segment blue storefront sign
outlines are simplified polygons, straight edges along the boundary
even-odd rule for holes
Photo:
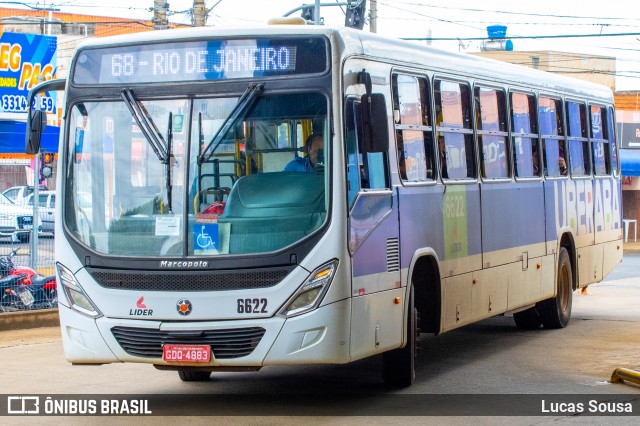
[[[0,111],[7,113],[15,113],[26,112],[28,90],[40,82],[54,78],[56,71],[56,63],[57,41],[56,37],[28,34],[4,33],[0,37]],[[32,105],[51,113],[56,113],[55,92],[51,92],[40,98],[39,105]]]

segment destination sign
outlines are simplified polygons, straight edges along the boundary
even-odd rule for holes
[[[319,73],[324,72],[328,68],[326,40],[322,38],[315,37],[300,39],[258,39],[224,40],[135,45],[82,50],[76,58],[72,81],[75,85],[118,84],[219,80]]]

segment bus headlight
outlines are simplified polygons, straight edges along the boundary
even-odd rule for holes
[[[302,314],[317,308],[324,295],[329,287],[337,269],[338,264],[338,260],[332,260],[313,271],[310,275],[300,287],[287,302],[284,307],[277,315],[289,318],[290,317]]]
[[[86,294],[73,275],[68,269],[61,264],[57,262],[57,268],[61,283],[71,308],[85,315],[96,318],[102,316],[102,314]]]

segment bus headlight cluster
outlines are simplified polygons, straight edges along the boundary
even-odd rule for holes
[[[69,302],[71,308],[85,315],[96,318],[102,316],[102,314],[86,294],[75,278],[72,272],[61,264],[57,262],[57,267],[58,273],[62,287]]]
[[[337,269],[338,264],[338,260],[332,260],[313,271],[310,275],[300,287],[286,303],[284,308],[278,314],[284,317],[291,317],[305,313],[317,308],[323,297],[330,285]]]

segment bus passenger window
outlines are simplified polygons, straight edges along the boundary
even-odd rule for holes
[[[587,138],[586,109],[584,104],[573,102],[566,102],[566,108],[568,133],[569,153],[569,160],[572,176],[586,176],[591,174],[589,152],[589,142]]]
[[[509,178],[508,156],[507,147],[506,109],[505,94],[502,90],[489,89],[477,87],[474,96],[476,104],[476,125],[478,137],[478,144],[481,162],[481,175],[485,178]]]
[[[467,84],[458,83],[441,80],[436,80],[434,87],[436,114],[436,125],[442,177],[450,179],[472,179],[476,177],[475,154],[471,116],[470,89]]]
[[[429,86],[426,79],[413,76],[395,74],[393,78],[393,89],[394,121],[396,132],[396,142],[398,161],[398,173],[401,180],[416,182],[435,179],[435,159],[431,128],[429,125],[431,112],[431,106]]]
[[[515,159],[515,174],[517,178],[540,177],[540,162],[538,153],[539,145],[537,130],[537,125],[535,99],[533,95],[521,93],[511,93],[511,123],[512,139],[511,143]]]
[[[594,173],[599,176],[611,175],[610,147],[608,135],[607,120],[606,116],[607,114],[606,108],[594,105],[590,105],[590,117],[591,119],[590,134],[592,145]]]
[[[612,107],[608,107],[606,120],[607,126],[607,137],[609,142],[610,148],[611,167],[611,171],[616,175],[618,174],[618,163],[617,148],[614,127],[614,113]]]
[[[564,130],[563,124],[564,120],[562,102],[561,100],[542,97],[539,100],[539,107],[540,127],[542,138],[542,144],[545,176],[552,177],[557,177],[566,176],[568,172],[567,163]]]

